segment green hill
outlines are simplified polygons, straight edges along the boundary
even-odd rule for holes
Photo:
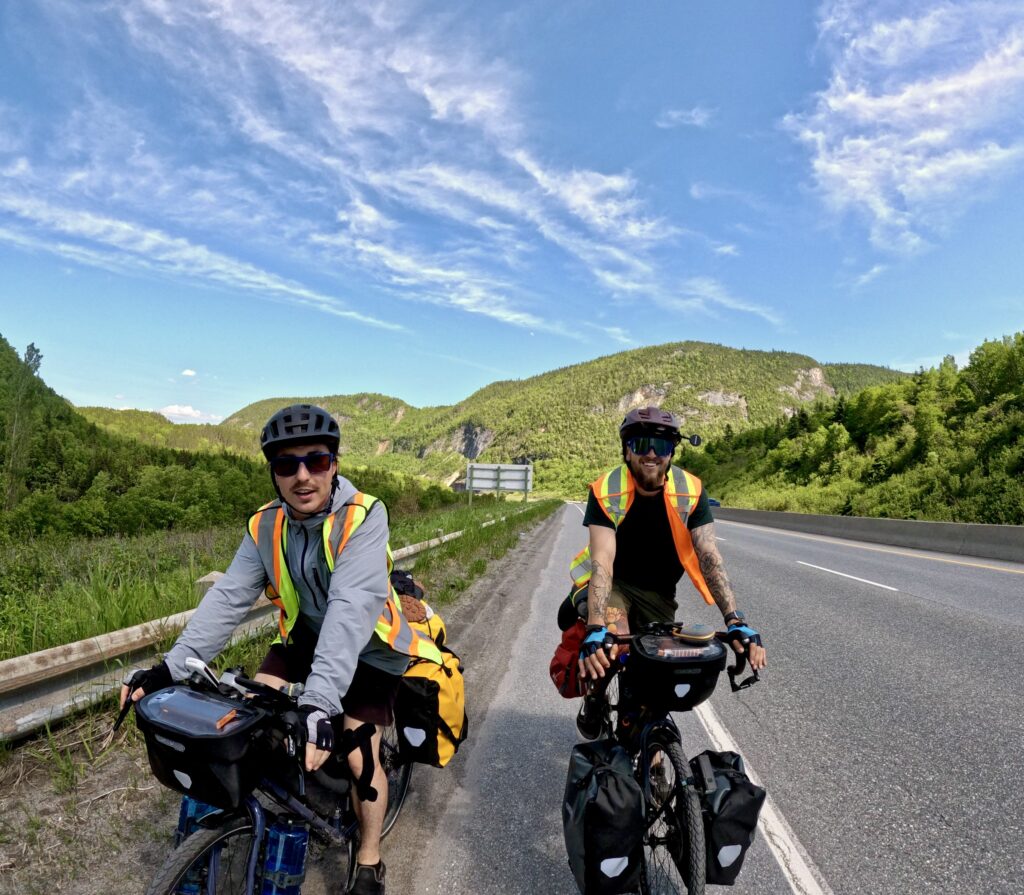
[[[982,343],[971,355],[968,365],[960,371],[950,356],[940,366],[891,383],[866,388],[850,397],[800,411],[790,419],[713,441],[695,464],[711,491],[729,505],[769,510],[1024,525],[1024,333]]]
[[[494,382],[453,406],[415,408],[397,399],[381,395],[281,397],[262,401],[240,409],[220,425],[255,434],[272,412],[290,401],[306,400],[323,405],[340,420],[345,461],[452,479],[464,470],[467,459],[483,462],[534,462],[537,490],[576,495],[601,467],[617,461],[616,427],[628,408],[655,403],[684,417],[688,429],[708,438],[765,424],[815,401],[850,394],[859,387],[903,378],[897,371],[864,365],[823,365],[805,355],[735,349],[709,343],[683,342],[623,352],[525,379]]]

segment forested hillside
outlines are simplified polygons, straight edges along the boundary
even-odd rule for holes
[[[250,448],[259,441],[253,432],[225,429],[226,439],[201,434],[190,451],[157,446],[151,442],[175,443],[155,414],[110,411],[122,432],[138,424],[139,439],[119,436],[89,421],[43,382],[39,375],[42,356],[31,344],[22,359],[0,335],[0,541],[13,543],[39,535],[131,535],[160,530],[198,530],[229,524],[239,527],[253,510],[274,495],[264,460]],[[347,468],[343,471],[365,490],[385,500],[395,510],[408,512],[437,506],[455,499],[449,490],[376,470]],[[221,427],[173,427],[194,438],[196,428],[219,431]],[[248,457],[222,448],[249,446]]]
[[[727,505],[771,510],[1024,525],[1024,332],[979,345],[961,371],[950,356],[936,369],[926,370],[904,380],[868,388],[850,397],[803,409],[789,419],[714,440],[694,463],[711,491]]]
[[[306,396],[334,413],[342,426],[342,450],[351,461],[451,478],[463,471],[468,458],[484,462],[533,462],[537,489],[569,496],[579,494],[599,470],[618,459],[617,426],[627,409],[652,402],[683,416],[689,429],[706,437],[766,424],[817,399],[849,394],[862,385],[897,380],[905,374],[866,365],[821,365],[810,357],[783,352],[748,351],[699,342],[684,342],[627,351],[523,380],[494,382],[453,406],[418,409],[385,395]],[[297,398],[275,398],[244,407],[221,425],[255,431],[276,408]]]

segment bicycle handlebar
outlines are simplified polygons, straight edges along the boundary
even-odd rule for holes
[[[672,623],[652,623],[644,626],[636,633],[623,634],[607,633],[605,649],[607,653],[613,644],[624,645],[630,644],[638,638],[648,634],[671,635],[680,635],[680,625]],[[733,649],[736,659],[734,664],[726,668],[732,692],[745,689],[760,681],[759,673],[751,668],[751,674],[737,684],[736,679],[742,674],[749,661],[749,650],[745,648],[741,653]],[[714,638],[731,646],[742,641],[740,633],[736,631],[714,631]]]

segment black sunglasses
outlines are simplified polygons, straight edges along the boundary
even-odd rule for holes
[[[270,462],[272,470],[275,474],[285,478],[295,476],[298,472],[300,464],[305,465],[310,474],[321,474],[329,471],[335,458],[335,454],[324,452],[315,452],[303,456],[289,455],[282,455],[274,457]]]
[[[636,455],[643,456],[653,449],[658,457],[670,456],[675,450],[676,442],[671,439],[653,436],[635,436],[627,440],[626,445]]]

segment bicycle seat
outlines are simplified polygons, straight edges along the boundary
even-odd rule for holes
[[[678,624],[673,626],[673,633],[681,639],[693,643],[705,643],[715,638],[716,632],[714,628],[708,625],[697,623],[690,624]]]

